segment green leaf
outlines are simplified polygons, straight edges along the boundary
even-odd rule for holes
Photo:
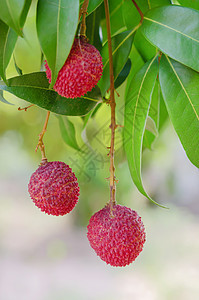
[[[110,16],[111,32],[111,36],[112,36],[126,30],[126,28],[125,24],[123,20],[122,9],[124,2],[123,0],[109,0],[109,12]],[[107,40],[107,35],[106,20],[104,15],[104,19],[101,23],[102,32],[103,38],[103,42],[106,42]]]
[[[19,76],[20,74],[20,76],[24,74],[23,73],[22,71],[19,67],[16,62],[15,56],[13,54],[13,57],[15,68]]]
[[[152,149],[152,145],[158,135],[159,121],[159,112],[160,92],[160,86],[157,78],[156,81],[153,92],[152,96],[151,101],[149,112],[146,124],[145,131],[143,139],[143,148],[147,148],[151,150]]]
[[[90,119],[94,117],[102,105],[102,103],[97,103],[96,105],[86,116],[82,117],[81,117],[83,121],[83,123],[81,135],[83,141],[86,147],[90,148],[90,150],[94,151],[89,141],[89,139],[87,135],[87,125]]]
[[[102,15],[102,11],[103,7],[101,4],[97,9],[92,12],[86,19],[86,29],[87,27],[86,33],[88,40],[89,38],[89,43],[93,45],[100,51],[102,47],[102,44],[99,33],[100,33],[100,23]]]
[[[144,17],[143,23],[140,29],[150,42],[157,46],[163,53],[167,54],[174,59],[192,68],[197,71],[199,71],[199,55],[198,57],[199,49],[199,12],[195,10],[188,8],[177,6],[171,5],[173,6],[162,7],[156,8],[148,11]]]
[[[130,30],[134,28],[140,21],[140,16],[135,6],[132,1],[133,0],[125,0],[123,6],[122,5],[122,10],[124,22],[128,30]],[[136,3],[138,3],[139,7],[143,13],[146,13],[148,10],[158,6],[170,5],[170,1],[168,0],[140,0]]]
[[[144,62],[141,56],[135,47],[135,46],[133,43],[132,49],[130,53],[129,57],[131,61],[131,68],[130,73],[128,77],[126,87],[125,94],[126,94],[131,83],[132,79],[135,75],[141,68],[144,64]]]
[[[98,5],[99,7],[100,5],[103,1],[104,0],[90,0],[89,2],[88,9],[87,11],[88,15],[94,11],[96,8],[97,10]],[[80,2],[80,6],[83,4],[84,0],[81,0]]]
[[[143,150],[147,149],[146,148],[150,150],[153,150],[153,144],[156,138],[156,137],[150,130],[149,132],[146,128],[143,138]]]
[[[132,1],[133,0],[125,0],[123,5],[122,8],[122,12],[124,23],[126,26],[127,30],[131,30],[136,26],[137,26],[140,21],[140,16],[137,10]],[[140,2],[139,5],[140,9],[141,8],[140,6]],[[146,2],[145,0],[144,2]],[[143,10],[143,7],[142,8]]]
[[[162,91],[160,94],[160,98],[159,113],[159,133],[162,129],[162,127],[163,129],[165,125],[167,120],[168,120],[168,112],[166,107],[165,104],[162,94]]]
[[[59,71],[64,64],[68,56],[72,46],[74,39],[78,22],[79,6],[79,0],[55,0],[53,1],[39,0],[37,7],[37,19],[36,21],[38,38],[42,49],[46,57],[49,66],[51,70],[52,78],[50,87],[52,88],[56,81]]]
[[[188,157],[193,164],[199,168],[199,104],[198,106],[199,92],[198,88],[199,84],[199,74],[196,72],[175,61],[171,60],[168,56],[162,56],[160,64],[160,82],[163,95],[165,102],[170,118],[177,133],[185,150]]]
[[[140,29],[138,29],[135,35],[134,43],[136,48],[145,62],[146,62],[154,57],[157,52],[157,48],[152,45],[145,37],[142,33]]]
[[[131,49],[134,36],[134,32],[133,30],[131,31],[126,31],[117,35],[112,38],[112,43],[113,63],[114,79],[116,80],[119,74],[123,68],[125,64],[126,63]],[[103,73],[98,85],[100,88],[103,96],[104,96],[110,85],[110,77],[109,64],[108,43],[106,43],[102,49],[101,53],[103,62]]]
[[[3,92],[4,91],[0,90],[0,101],[6,104],[13,105],[15,105],[11,103],[6,100],[3,96]],[[1,82],[1,81],[0,80],[0,82]]]
[[[156,47],[153,46],[143,35],[140,30],[141,29],[138,29],[135,36],[134,42],[135,46],[145,62],[149,60],[153,57],[154,57],[157,51],[156,52]],[[139,22],[140,20],[140,16],[137,10],[134,5],[133,6],[132,0],[128,0],[124,2],[123,17],[124,19],[125,17],[125,21],[127,28],[127,29],[131,29],[135,27]],[[142,12],[145,13],[150,9],[154,8],[155,7],[170,4],[170,0],[143,0],[139,1],[139,6]]]
[[[94,89],[81,98],[71,99],[59,96],[54,90],[49,89],[49,84],[45,74],[45,72],[38,72],[15,77],[8,79],[8,86],[2,83],[1,82],[0,89],[7,91],[16,96],[45,109],[62,115],[75,116],[86,115],[96,104],[100,99],[100,91],[98,87]]]
[[[147,148],[151,150],[153,149],[153,143],[155,140],[158,134],[162,129],[165,124],[167,119],[168,119],[168,115],[162,95],[160,86],[159,81],[157,78],[156,83],[153,91],[152,98],[149,113],[149,115],[154,122],[154,127],[155,125],[154,132],[152,129],[151,131],[147,130],[147,126],[144,134],[143,143],[143,148]]]
[[[76,150],[78,150],[79,152],[80,149],[77,143],[75,132],[75,128],[72,122],[66,117],[64,117],[58,116],[59,124],[62,137],[65,143]]]
[[[31,2],[33,0],[25,0],[25,2],[20,18],[20,26],[23,27],[25,23],[28,13],[28,12],[30,8]]]
[[[86,116],[82,117],[83,121],[83,124],[82,131],[84,131],[86,127],[88,122],[90,119],[90,118],[94,117],[94,116],[100,107],[101,107],[102,103],[96,103],[95,107],[89,112]]]
[[[183,6],[188,7],[199,10],[199,0],[178,0],[179,3]]]
[[[1,0],[0,19],[4,22],[9,26],[15,30],[18,35],[23,36],[22,32],[22,28],[24,24],[27,15],[31,2],[30,0]]]
[[[148,9],[153,9],[151,8],[163,6],[171,4],[171,1],[169,0],[147,0],[148,4]]]
[[[6,82],[6,76],[5,72],[11,58],[17,39],[17,35],[15,31],[7,26],[7,25],[0,20],[0,75],[5,82]]]
[[[158,79],[156,79],[156,81],[153,92],[151,102],[149,113],[149,115],[154,122],[157,129],[158,129],[159,125],[159,108],[160,96],[161,90],[160,92],[160,87]]]
[[[121,71],[118,76],[115,82],[115,89],[116,89],[125,81],[129,74],[131,69],[131,61],[129,58]]]
[[[136,186],[141,193],[154,203],[157,204],[154,200],[152,200],[146,192],[143,186],[141,175],[141,167],[142,149],[143,137],[150,106],[151,101],[151,97],[154,87],[158,71],[158,64],[157,57],[154,57],[153,59],[145,64],[132,80],[131,84],[126,95],[125,104],[124,127],[124,146],[132,178]]]

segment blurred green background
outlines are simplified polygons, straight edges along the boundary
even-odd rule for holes
[[[52,113],[44,139],[48,160],[61,160],[70,165],[78,178],[81,194],[78,205],[70,214],[63,217],[53,217],[40,212],[34,205],[28,195],[27,187],[30,176],[40,163],[40,152],[35,153],[35,149],[47,112],[35,106],[26,111],[18,111],[18,107],[26,107],[27,103],[11,95],[4,93],[5,98],[15,105],[0,104],[0,271],[0,300],[7,300],[60,300],[64,299],[77,300],[143,300],[177,300],[198,300],[199,290],[198,282],[199,274],[199,222],[198,218],[199,208],[199,197],[198,170],[189,162],[175,133],[169,122],[165,126],[154,144],[153,151],[146,150],[144,154],[143,169],[143,178],[147,191],[158,202],[167,206],[169,210],[163,209],[151,204],[138,193],[132,182],[122,147],[122,131],[120,127],[116,134],[116,175],[119,182],[117,186],[117,202],[138,211],[144,222],[147,234],[147,241],[143,251],[134,263],[124,268],[116,268],[108,266],[98,258],[89,245],[86,236],[86,227],[92,214],[103,207],[109,199],[109,190],[107,178],[109,174],[109,161],[107,157],[107,147],[110,141],[109,116],[109,107],[105,105],[98,111],[94,119],[89,120],[87,130],[82,133],[83,121],[80,117],[69,117],[75,127],[78,144],[86,153],[75,151],[65,144],[61,136],[57,117]],[[14,54],[17,65],[26,73],[40,70],[41,55],[35,29],[35,7],[33,4],[24,30],[25,40],[19,38]],[[120,95],[117,99],[117,121],[123,125],[123,97],[125,85],[118,90]],[[8,69],[9,77],[17,75],[12,59]],[[88,147],[84,148],[86,140]]]

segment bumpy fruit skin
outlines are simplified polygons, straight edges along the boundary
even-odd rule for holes
[[[141,219],[136,212],[124,206],[119,205],[115,205],[113,212],[113,217],[111,216],[110,211],[110,207],[107,205],[106,207],[94,214],[91,218],[87,227],[88,231],[87,236],[91,246],[95,251],[100,258],[108,264],[112,266],[122,267],[128,265],[133,262],[142,250],[146,239],[145,229]]]
[[[77,179],[72,171],[70,167],[63,162],[57,161],[48,162],[38,168],[32,175],[29,182],[28,186],[28,190],[30,195],[35,205],[39,208],[44,212],[50,215],[54,215],[58,216],[67,214],[74,208],[78,201],[79,193],[79,188],[78,184]]]
[[[64,65],[58,74],[56,82],[54,86],[54,90],[60,95],[67,98],[74,98],[81,97],[89,91],[97,84],[100,79],[102,75],[102,71],[103,67],[102,62],[102,58],[98,50],[92,45],[87,42],[85,38],[76,38],[72,47],[69,55]],[[46,75],[51,83],[51,71],[46,61],[45,68],[46,66]]]

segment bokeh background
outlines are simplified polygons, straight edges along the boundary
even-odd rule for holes
[[[92,214],[103,207],[109,199],[109,190],[107,178],[109,174],[109,163],[107,157],[110,136],[109,123],[110,108],[105,105],[96,113],[95,119],[90,119],[86,131],[82,132],[83,120],[77,117],[68,118],[75,125],[77,141],[84,153],[74,150],[65,144],[61,136],[58,119],[55,114],[51,115],[44,139],[48,160],[61,160],[70,165],[78,177],[81,193],[79,202],[75,209],[68,215],[61,217],[48,216],[38,210],[31,201],[27,191],[28,180],[40,162],[40,153],[35,153],[35,149],[47,112],[35,106],[25,111],[18,111],[18,107],[25,107],[27,103],[11,95],[4,93],[5,98],[15,105],[0,104],[0,272],[0,300],[7,300],[81,300],[161,300],[193,300],[198,299],[199,291],[199,218],[199,172],[189,161],[169,121],[166,122],[151,151],[145,150],[143,156],[143,181],[148,192],[158,202],[165,205],[170,209],[163,209],[153,205],[138,193],[131,179],[122,146],[122,129],[118,129],[116,137],[116,175],[119,182],[117,186],[117,202],[136,210],[142,218],[147,232],[147,241],[143,251],[134,263],[124,268],[115,268],[107,265],[99,259],[89,245],[86,236],[86,227]],[[34,25],[35,15],[35,7],[33,4],[24,31],[26,40],[19,38],[15,51],[15,62],[26,73],[40,70],[41,58]],[[120,97],[117,97],[117,120],[122,125],[123,96],[125,84],[119,90]],[[17,76],[13,59],[8,67],[8,76]]]

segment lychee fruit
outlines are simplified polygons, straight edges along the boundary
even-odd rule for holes
[[[44,212],[50,215],[64,215],[70,212],[74,208],[78,201],[79,193],[79,188],[76,176],[72,171],[70,167],[63,162],[57,161],[53,161],[51,162],[47,162],[39,167],[32,175],[29,182],[28,187],[29,194],[33,201],[35,205],[39,208]]]
[[[142,250],[146,239],[145,229],[141,219],[137,213],[129,208],[119,205],[114,205],[113,209],[111,214],[110,206],[108,205],[96,213],[92,216],[87,227],[88,231],[87,236],[91,246],[95,251],[98,256],[104,261],[112,266],[122,267],[128,265],[133,262]]]
[[[102,75],[102,71],[103,67],[102,62],[102,58],[98,50],[92,45],[88,43],[86,37],[81,37],[79,38],[75,38],[74,42],[69,55],[65,63],[59,72],[56,82],[54,86],[54,90],[60,95],[67,98],[74,98],[81,97],[89,91],[97,84],[100,79]],[[50,83],[51,81],[51,71],[49,67],[47,61],[45,65],[46,69],[46,75]]]

